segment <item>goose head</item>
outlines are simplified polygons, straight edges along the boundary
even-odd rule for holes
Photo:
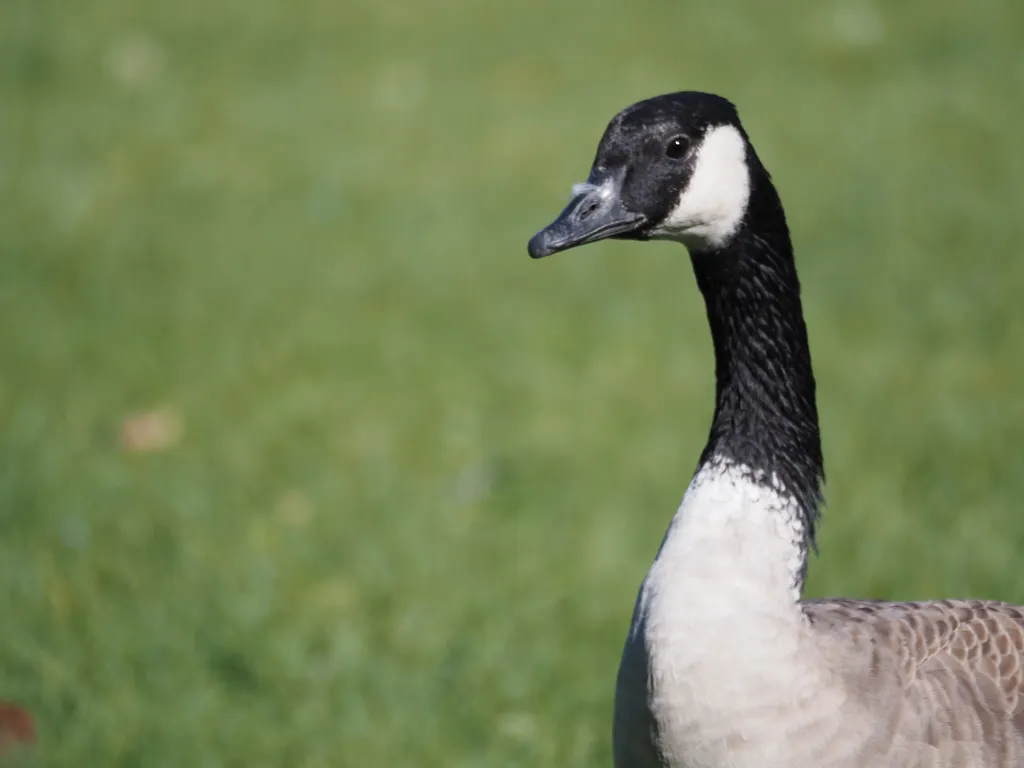
[[[725,249],[743,226],[758,175],[764,172],[742,128],[734,105],[718,95],[696,92],[681,92],[651,98],[628,107],[613,118],[602,136],[587,182],[573,186],[571,200],[559,216],[530,240],[528,250],[532,258],[539,258],[577,246],[609,238],[641,240],[670,239],[683,243],[693,253]]]

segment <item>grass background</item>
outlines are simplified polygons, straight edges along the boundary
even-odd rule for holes
[[[58,766],[586,766],[608,764],[613,677],[634,594],[703,445],[712,404],[710,340],[684,251],[667,244],[610,244],[532,264],[525,240],[561,208],[571,183],[584,177],[604,123],[622,106],[657,92],[697,87],[733,97],[787,204],[804,282],[830,480],[820,559],[812,563],[811,593],[900,598],[980,596],[1023,602],[1024,311],[1019,304],[1024,281],[1024,151],[1024,4],[1007,0],[605,2],[218,0],[165,2],[6,0],[0,15],[0,693],[34,713],[39,733],[38,762]],[[161,450],[128,450],[119,436],[127,416],[153,411],[173,428]]]

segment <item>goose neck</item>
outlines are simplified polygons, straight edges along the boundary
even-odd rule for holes
[[[694,269],[705,303],[714,346],[716,381],[715,412],[701,466],[723,460],[735,467],[747,467],[752,475],[793,497],[804,527],[805,544],[813,547],[824,473],[813,370],[791,243],[778,198],[773,193],[768,202],[752,208],[747,221],[727,247],[714,252],[690,253]]]

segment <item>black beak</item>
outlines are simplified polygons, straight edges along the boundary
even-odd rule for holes
[[[588,183],[580,194],[576,195],[554,221],[531,238],[528,245],[528,252],[532,258],[537,259],[584,244],[634,232],[646,223],[646,217],[641,214],[628,212],[623,208],[620,196],[621,177],[607,177],[599,183]]]

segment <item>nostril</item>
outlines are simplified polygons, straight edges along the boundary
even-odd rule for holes
[[[599,206],[598,202],[592,199],[584,202],[579,211],[578,217],[581,221],[586,219],[596,211]]]

